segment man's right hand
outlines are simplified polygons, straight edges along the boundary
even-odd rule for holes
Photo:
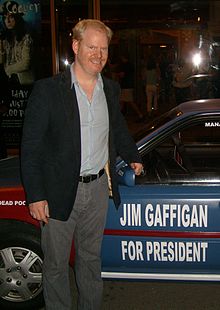
[[[39,221],[43,221],[46,224],[48,224],[49,212],[48,206],[48,202],[45,200],[41,201],[35,202],[34,203],[30,203],[29,206],[30,215],[35,219]]]

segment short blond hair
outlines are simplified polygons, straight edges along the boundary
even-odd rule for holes
[[[110,43],[113,33],[111,29],[102,22],[100,20],[94,19],[84,19],[80,21],[74,26],[73,30],[72,39],[74,40],[81,41],[83,37],[83,35],[86,29],[90,27],[97,30],[105,33],[107,37],[108,41],[108,43]]]

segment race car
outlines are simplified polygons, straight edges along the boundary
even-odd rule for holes
[[[219,159],[220,149],[220,99],[207,99],[186,102],[172,109],[143,127],[137,137],[137,145],[143,160],[144,166],[143,173],[139,176],[135,176],[133,170],[119,157],[116,168],[118,175],[122,204],[118,211],[115,207],[111,197],[109,197],[109,206],[102,247],[102,279],[153,280],[220,281],[220,163]],[[19,165],[19,157],[10,157],[0,161],[0,307],[6,309],[37,309],[43,305],[42,284],[42,271],[43,257],[40,245],[40,234],[39,223],[30,216],[26,205],[24,190],[21,183]],[[74,264],[74,245],[70,259],[70,265]]]

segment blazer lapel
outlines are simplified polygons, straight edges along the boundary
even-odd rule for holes
[[[66,115],[66,119],[69,126],[69,128],[71,132],[75,137],[78,136],[80,137],[80,119],[78,105],[74,86],[72,90],[71,85],[71,76],[70,71],[68,68],[66,71],[62,73],[61,77],[60,84],[63,100],[64,107]]]
[[[112,108],[113,105],[111,103],[112,99],[114,98],[113,93],[112,87],[110,87],[110,83],[109,82],[106,78],[102,76],[103,80],[104,87],[104,91],[106,98],[108,108],[109,120],[109,126],[111,127]],[[111,128],[110,129],[111,131]]]

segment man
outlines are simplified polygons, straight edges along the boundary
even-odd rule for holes
[[[71,310],[71,296],[69,284],[68,263],[72,240],[74,238],[75,252],[75,270],[77,286],[79,291],[78,309],[100,309],[102,297],[102,288],[100,252],[108,204],[108,179],[103,169],[109,161],[109,166],[113,197],[116,207],[120,204],[115,167],[116,154],[121,155],[131,166],[137,175],[141,173],[142,167],[141,160],[134,143],[128,132],[119,108],[119,86],[115,82],[101,76],[101,72],[106,63],[108,55],[108,47],[112,34],[111,30],[101,22],[97,20],[81,20],[73,30],[73,39],[72,48],[75,55],[75,61],[67,71],[56,76],[36,82],[26,110],[21,151],[21,160],[23,180],[27,196],[27,202],[32,216],[43,223],[41,227],[42,235],[42,247],[44,255],[43,278],[44,294],[47,310]]]
[[[191,97],[192,79],[188,78],[192,75],[192,69],[190,65],[186,63],[184,59],[180,59],[178,66],[175,71],[174,74],[174,78],[173,83],[175,95],[176,102],[176,106],[182,103],[191,99]]]

